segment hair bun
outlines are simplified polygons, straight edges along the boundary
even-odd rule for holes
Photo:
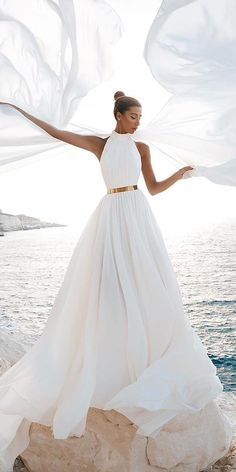
[[[125,93],[122,91],[117,91],[114,95],[114,99],[115,101],[119,98],[125,96]]]

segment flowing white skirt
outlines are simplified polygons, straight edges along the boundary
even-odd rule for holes
[[[172,265],[167,254],[165,244],[150,206],[143,192],[139,190],[104,195],[87,222],[76,246],[44,331],[33,347],[0,378],[0,458],[4,472],[11,470],[15,457],[27,447],[29,440],[28,432],[31,421],[52,426],[55,438],[65,438],[71,435],[81,436],[85,431],[87,411],[90,406],[107,410],[114,409],[129,417],[139,427],[136,433],[148,436],[155,436],[163,424],[175,416],[178,412],[199,410],[222,392],[222,385],[216,374],[216,369],[208,357],[206,350],[184,314],[180,292]]]

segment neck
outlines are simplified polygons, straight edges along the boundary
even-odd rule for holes
[[[113,130],[117,133],[120,134],[129,134],[125,131],[119,130],[117,127]]]

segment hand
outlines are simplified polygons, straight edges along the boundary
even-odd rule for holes
[[[177,171],[176,174],[178,178],[178,179],[182,179],[183,176],[185,172],[195,169],[194,168],[190,166],[186,166],[182,168]]]

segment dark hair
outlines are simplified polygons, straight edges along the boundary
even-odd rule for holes
[[[141,106],[140,102],[136,99],[132,97],[128,96],[125,96],[124,92],[120,91],[117,91],[114,95],[114,97],[115,103],[113,112],[116,119],[116,115],[118,111],[119,112],[122,114],[134,106],[141,107]]]

